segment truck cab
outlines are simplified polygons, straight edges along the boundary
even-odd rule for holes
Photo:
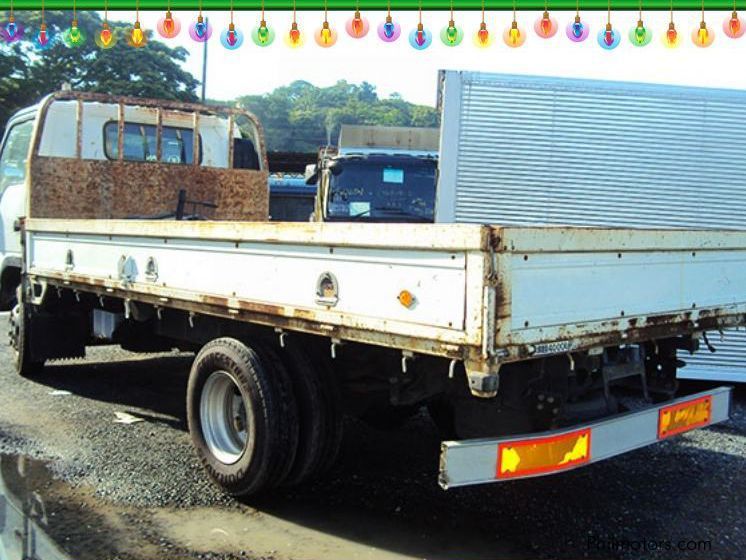
[[[0,150],[0,310],[8,310],[13,306],[15,299],[15,289],[20,279],[21,263],[21,253],[20,238],[17,231],[19,217],[24,214],[26,191],[27,161],[37,115],[36,107],[30,107],[15,114],[7,124]]]
[[[419,128],[342,125],[338,148],[328,147],[320,149],[318,163],[307,172],[308,182],[318,184],[313,220],[323,222],[346,222],[350,221],[377,222],[432,223],[434,219],[435,198],[437,177],[439,132],[437,128],[427,129]]]

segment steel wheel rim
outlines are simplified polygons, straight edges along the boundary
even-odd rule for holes
[[[227,465],[235,464],[241,457],[246,449],[250,425],[250,413],[246,407],[244,397],[235,379],[228,373],[224,371],[217,371],[210,374],[202,390],[200,400],[200,421],[203,435],[208,448],[218,461]]]

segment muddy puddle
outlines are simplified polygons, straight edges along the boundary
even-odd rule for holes
[[[0,455],[0,560],[85,560],[89,559],[146,560],[185,558],[235,558],[285,560],[334,560],[369,559],[396,560],[413,558],[444,559],[449,558],[472,559],[513,557],[509,550],[487,545],[484,540],[464,527],[444,531],[442,526],[431,526],[427,522],[382,515],[345,504],[326,506],[313,500],[308,503],[281,498],[258,508],[238,503],[228,506],[189,508],[138,508],[114,504],[98,498],[92,488],[74,487],[52,476],[46,463],[24,456]]]

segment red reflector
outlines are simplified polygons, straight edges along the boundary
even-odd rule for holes
[[[662,439],[709,424],[711,417],[712,397],[708,395],[703,397],[665,407],[659,410],[658,429],[658,438]]]
[[[588,463],[590,459],[591,429],[587,428],[555,436],[505,442],[498,444],[498,452],[496,472],[496,478],[516,478],[565,470],[580,464]]]

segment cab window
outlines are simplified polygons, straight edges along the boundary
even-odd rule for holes
[[[33,131],[33,120],[29,120],[15,125],[10,128],[5,144],[0,155],[0,194],[2,194],[7,187],[11,185],[24,183],[26,176],[26,166],[31,138]]]
[[[129,161],[142,161],[153,162],[157,161],[156,126],[136,123],[125,123],[124,127],[123,148],[123,159]],[[162,126],[162,138],[161,161],[166,163],[183,164],[193,164],[193,133],[192,129]],[[105,124],[104,129],[106,157],[111,160],[117,160],[119,155],[118,148],[118,122],[111,121]],[[201,142],[200,147],[199,162],[202,158]]]

